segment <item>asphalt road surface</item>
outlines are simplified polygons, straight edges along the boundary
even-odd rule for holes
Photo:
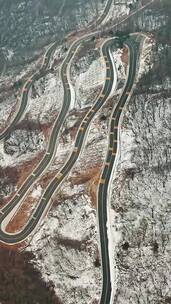
[[[79,156],[82,148],[89,125],[92,120],[97,112],[102,106],[111,92],[113,81],[114,74],[113,67],[109,52],[111,44],[113,43],[114,39],[105,42],[102,48],[103,55],[106,62],[106,79],[104,87],[100,96],[96,102],[89,111],[82,122],[79,128],[75,142],[75,146],[73,151],[70,157],[67,162],[58,174],[52,181],[47,188],[43,196],[36,209],[30,218],[30,219],[22,231],[16,234],[9,234],[2,229],[4,219],[7,219],[11,211],[16,209],[22,200],[22,199],[32,183],[34,178],[41,175],[51,158],[55,148],[56,136],[52,136],[50,140],[49,149],[46,155],[37,168],[31,175],[24,184],[18,192],[14,199],[0,211],[0,241],[9,244],[13,244],[21,242],[27,238],[33,231],[37,226],[40,220],[49,207],[51,197],[55,192],[63,180],[68,174],[72,168]],[[58,118],[57,123],[59,127],[56,126],[53,130],[53,132],[59,132],[59,128],[68,109],[68,100],[70,100],[70,90],[68,86],[66,74],[66,67],[70,58],[67,58],[63,66],[62,73],[63,81],[66,85],[65,86],[65,95],[64,100],[63,111],[61,111],[61,117]],[[74,50],[71,51],[70,57],[73,54]]]
[[[0,135],[0,140],[2,140],[8,136],[12,132],[14,128],[21,119],[24,113],[27,106],[28,98],[28,94],[31,87],[34,82],[42,77],[48,67],[49,62],[52,54],[54,51],[56,47],[56,43],[54,43],[48,50],[45,55],[44,58],[43,64],[41,68],[38,72],[34,74],[27,80],[22,89],[22,96],[19,108],[16,115],[10,124]]]
[[[33,184],[43,173],[47,168],[52,160],[54,155],[56,151],[57,140],[58,136],[67,114],[70,106],[71,94],[69,85],[67,77],[67,69],[69,64],[77,49],[80,47],[81,43],[86,41],[99,34],[98,32],[94,33],[94,32],[85,35],[74,42],[69,49],[67,55],[62,64],[61,69],[61,78],[63,83],[64,91],[64,95],[62,108],[54,124],[53,128],[48,145],[47,151],[43,158],[38,165],[31,174],[22,185],[14,197],[4,208],[0,210],[0,219],[2,217],[1,223],[6,216],[4,215],[10,213],[14,208],[17,209],[22,203],[22,201]],[[30,77],[25,84],[23,90],[23,95],[21,104],[16,116],[9,127],[0,135],[0,140],[3,139],[10,134],[14,127],[20,120],[24,112],[27,105],[28,95],[29,90],[32,85],[34,81],[40,78],[47,67],[48,67],[52,52],[56,49],[56,43],[54,43],[47,51],[44,57],[44,61],[41,70]],[[111,0],[108,0],[107,4],[101,17],[100,16],[101,22],[105,18],[110,8]]]
[[[16,208],[33,182],[33,180],[42,174],[51,159],[55,149],[55,144],[58,132],[65,116],[68,111],[71,97],[69,86],[67,79],[66,72],[67,66],[81,41],[77,41],[72,47],[62,66],[61,74],[64,85],[64,99],[65,101],[61,112],[56,123],[59,127],[54,127],[51,138],[50,137],[49,147],[44,158],[36,169],[27,180],[25,184],[20,189],[12,201],[0,211],[0,241],[7,244],[15,244],[24,241],[35,229],[43,216],[50,206],[51,198],[56,191],[63,180],[68,175],[79,156],[81,152],[89,126],[96,113],[102,106],[110,94],[114,79],[114,73],[111,59],[109,54],[109,50],[113,41],[109,39],[103,46],[102,50],[104,58],[106,62],[106,79],[104,87],[98,99],[86,115],[81,124],[78,131],[75,142],[75,146],[68,160],[55,178],[54,178],[45,191],[41,200],[25,226],[20,232],[14,234],[10,234],[4,231],[3,226],[3,221],[9,217],[11,212]],[[103,274],[103,285],[100,303],[109,304],[111,299],[111,277],[109,257],[107,226],[107,209],[108,187],[116,155],[118,142],[118,130],[120,118],[126,102],[130,94],[134,81],[136,70],[136,54],[134,46],[131,41],[127,41],[126,44],[129,49],[129,73],[124,90],[113,113],[111,120],[109,138],[109,145],[106,160],[100,180],[98,192],[98,209],[99,227],[101,247],[101,254]]]
[[[91,33],[75,41],[70,48],[66,57],[61,67],[61,76],[64,87],[64,100],[60,114],[55,122],[49,142],[48,148],[45,155],[37,167],[27,179],[18,191],[14,198],[4,208],[0,210],[0,241],[7,244],[14,244],[22,242],[32,234],[45,214],[51,206],[51,198],[58,189],[60,185],[70,172],[79,156],[83,147],[90,124],[95,115],[103,105],[109,96],[113,85],[114,77],[114,73],[109,51],[114,39],[109,40],[104,43],[102,50],[104,58],[106,62],[106,80],[102,92],[95,103],[88,112],[84,118],[78,130],[73,151],[65,164],[55,178],[54,178],[46,189],[39,203],[27,223],[20,232],[12,234],[6,232],[4,228],[5,224],[5,220],[9,221],[12,212],[18,209],[30,187],[41,175],[45,170],[51,161],[56,150],[56,144],[59,133],[70,107],[71,95],[69,84],[67,78],[67,68],[78,47],[84,41],[94,37],[95,33]],[[136,53],[133,41],[129,40],[125,42],[129,50],[129,72],[126,85],[114,111],[111,119],[109,135],[109,145],[105,162],[98,189],[98,211],[99,227],[101,250],[102,267],[103,271],[103,284],[100,304],[107,304],[111,303],[111,291],[112,293],[108,238],[107,227],[107,205],[109,185],[113,167],[115,161],[118,145],[118,130],[122,113],[125,105],[130,95],[134,81],[136,70]],[[56,47],[55,43],[47,50],[42,67],[39,72],[32,75],[25,84],[23,90],[22,101],[19,110],[11,124],[0,136],[0,140],[7,137],[21,118],[27,105],[28,95],[29,90],[33,83],[42,76],[43,72],[47,69],[52,53]],[[100,22],[107,16],[112,0],[108,0],[103,15],[99,18],[98,22]]]
[[[101,248],[101,255],[103,275],[103,283],[100,304],[109,304],[111,300],[111,277],[109,255],[109,246],[107,228],[107,213],[108,205],[107,207],[108,195],[108,191],[110,179],[112,171],[116,156],[118,144],[118,129],[122,111],[124,111],[124,107],[129,96],[130,96],[136,72],[136,52],[135,47],[132,42],[128,40],[126,43],[129,49],[129,73],[126,85],[117,105],[112,115],[110,126],[109,135],[109,144],[106,159],[100,181],[98,191],[98,212],[99,228]]]
[[[0,141],[9,136],[12,131],[13,131],[15,126],[18,124],[22,117],[24,113],[27,106],[29,90],[34,82],[42,77],[47,69],[52,55],[57,46],[57,43],[53,43],[50,47],[46,52],[44,59],[43,64],[41,68],[38,72],[34,74],[27,80],[22,89],[22,96],[19,108],[14,118],[8,127],[4,129],[2,133],[0,133]],[[110,9],[113,0],[107,0],[104,10],[100,17],[99,17],[95,23],[94,22],[94,21],[86,28],[90,30],[96,25],[96,26],[100,25],[107,15]],[[78,41],[81,42],[86,38],[84,36],[83,38]],[[90,37],[94,35],[90,34],[89,34]]]

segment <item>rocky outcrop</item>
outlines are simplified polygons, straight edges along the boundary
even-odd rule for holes
[[[19,156],[30,152],[31,153],[42,150],[43,148],[43,143],[44,139],[42,134],[40,134],[40,132],[33,131],[19,130],[15,130],[11,135],[5,142],[4,146],[4,150],[7,155],[14,155],[18,157]]]

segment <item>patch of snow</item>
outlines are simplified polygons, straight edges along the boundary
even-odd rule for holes
[[[3,101],[0,104],[0,118],[1,116],[0,124],[0,128],[2,128],[2,132],[3,132],[3,128],[5,127],[10,115],[12,110],[15,105],[16,101],[18,104],[19,100],[13,95],[7,98]]]
[[[0,142],[0,166],[3,168],[10,166],[12,167],[20,164],[25,161],[29,160],[33,158],[37,155],[38,152],[43,151],[44,147],[44,137],[42,133],[30,132],[29,132],[25,130],[15,130],[11,135],[5,142]]]
[[[100,58],[97,58],[99,59],[93,61],[86,72],[80,74],[79,76],[76,80],[75,86],[76,98],[76,102],[75,107],[77,107],[81,105],[81,109],[84,104],[88,102],[88,105],[92,105],[93,101],[94,103],[94,98],[89,96],[91,91],[94,92],[98,87],[104,83],[106,73],[104,60]]]
[[[119,270],[118,276],[116,298],[118,304],[125,304],[131,301],[134,303],[142,303],[142,299],[147,303],[162,303],[163,299],[170,299],[171,295],[169,287],[171,283],[170,278],[170,250],[171,246],[169,237],[170,233],[170,213],[171,177],[169,168],[170,160],[170,120],[171,110],[169,98],[162,99],[159,94],[146,94],[142,95],[137,95],[133,102],[129,104],[129,109],[127,117],[127,129],[123,128],[121,131],[121,147],[124,151],[119,161],[113,187],[111,203],[115,212],[114,226],[121,236],[116,248],[117,254],[116,259]],[[126,166],[123,166],[125,161]],[[161,294],[158,293],[162,290]]]
[[[103,21],[102,23],[103,25],[110,21],[115,20],[120,17],[122,16],[129,15],[130,9],[128,6],[128,4],[124,4],[120,3],[121,4],[116,4],[114,3],[115,1],[111,4],[111,7],[109,11],[107,16],[106,17]]]
[[[8,49],[8,51],[6,55],[7,60],[10,61],[11,61],[14,55],[14,51],[12,49]]]
[[[98,58],[98,59],[93,61],[89,68],[85,73],[81,73],[79,77],[77,78],[76,83],[76,87],[81,89],[84,90],[90,89],[94,87],[98,86],[104,82],[106,73],[105,63],[103,59],[104,58]]]
[[[121,133],[120,140],[120,161],[122,170],[125,169],[131,168],[135,167],[134,161],[133,163],[134,150],[137,146],[135,143],[135,138],[133,133],[131,130],[127,130],[123,128]]]
[[[104,59],[100,57],[99,49],[98,51],[97,49],[93,51],[90,51],[85,55],[80,58],[71,65],[71,78],[72,82],[75,87],[75,92],[76,98],[74,107],[77,108],[83,108],[86,106],[92,105],[94,101],[94,99],[97,95],[97,93],[104,82],[106,73],[105,64]]]
[[[31,198],[39,199],[41,197],[43,190],[41,186],[39,184],[38,186],[35,190],[34,188],[31,195],[33,197]]]
[[[31,120],[36,121],[38,120],[41,124],[45,124],[48,123],[56,118],[58,112],[59,112],[63,99],[63,94],[64,94],[62,82],[59,73],[59,69],[56,74],[56,75],[50,73],[48,74],[43,78],[34,83],[34,87],[32,90],[32,95],[29,99],[29,105],[27,111],[27,115]],[[33,92],[34,94],[36,96],[33,96]]]
[[[114,73],[114,78],[112,86],[111,92],[109,96],[110,99],[115,93],[116,95],[116,91],[118,82],[118,76],[117,67],[115,61],[117,60],[115,60],[111,51],[111,49],[109,52],[111,60],[112,60],[113,71]]]
[[[143,44],[140,59],[139,67],[138,78],[137,77],[138,81],[143,75],[148,73],[151,68],[152,70],[153,65],[152,62],[152,47],[154,46],[155,42],[150,40],[149,38],[145,38]]]
[[[124,79],[124,80],[126,79],[125,66],[121,58],[123,53],[123,49],[118,49],[112,52],[112,53],[116,67],[117,71],[118,77],[120,80]]]
[[[97,249],[96,232],[96,218],[95,211],[91,208],[88,196],[80,196],[76,199],[72,198],[55,207],[51,213],[46,219],[42,227],[33,238],[30,245],[27,249],[35,255],[33,262],[36,268],[37,268],[41,271],[43,279],[47,282],[53,282],[56,293],[63,303],[71,304],[76,301],[82,304],[84,303],[88,303],[94,299],[99,297],[100,292],[99,279],[99,269],[95,268],[94,263]],[[91,246],[88,245],[89,242]]]

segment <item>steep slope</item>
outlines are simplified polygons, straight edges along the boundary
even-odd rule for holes
[[[117,276],[114,303],[152,304],[170,303],[171,299],[170,288],[170,185],[170,128],[170,117],[171,113],[170,102],[170,57],[169,8],[168,1],[156,1],[155,5],[127,21],[121,28],[131,31],[148,30],[153,34],[142,47],[142,56],[140,61],[138,82],[124,117],[120,135],[120,156],[112,186],[111,205],[111,223],[113,231],[113,253]],[[101,290],[101,267],[96,212],[96,196],[97,186],[108,143],[108,127],[111,110],[124,83],[127,64],[127,54],[122,50],[114,50],[114,57],[117,62],[119,81],[117,94],[107,103],[95,118],[90,130],[88,139],[82,156],[54,199],[53,207],[45,219],[24,253],[17,253],[5,248],[0,251],[1,283],[0,301],[4,304],[31,303],[98,303]],[[54,120],[60,108],[63,94],[59,72],[60,58],[66,55],[66,42],[58,48],[53,60],[55,69],[50,71],[35,84],[30,93],[27,114],[1,147],[0,154],[0,196],[4,205],[43,155]],[[19,7],[19,1],[2,1],[2,9],[6,14],[10,4],[10,14],[16,23],[11,25],[16,32],[14,42],[10,30],[6,33],[9,43],[2,37],[1,41],[4,53],[14,60],[9,63],[15,76],[20,69],[19,64],[21,54],[25,56],[22,61],[35,54],[40,62],[41,46],[59,36],[59,23],[64,25],[61,37],[70,30],[83,26],[96,14],[95,4],[74,1],[72,10],[67,0],[61,8],[60,2],[31,1],[25,2]],[[100,39],[84,46],[77,55],[71,67],[71,83],[76,86],[76,99],[65,122],[56,156],[48,171],[36,185],[32,188],[25,205],[24,210],[11,225],[12,230],[19,229],[40,197],[42,191],[67,158],[72,148],[79,123],[99,91],[104,80],[104,63],[100,58],[99,50]],[[4,86],[1,93],[1,100],[4,107],[0,114],[5,123],[4,115],[10,114],[16,91],[10,87],[11,95],[4,100]],[[3,78],[6,93],[11,83],[8,78]],[[36,61],[27,65],[28,69],[34,70]],[[3,15],[0,22],[6,28],[7,21]],[[97,0],[97,9],[100,13],[103,4]],[[67,19],[69,8],[71,12],[71,20]],[[58,12],[67,18],[57,17]],[[28,32],[26,36],[23,34],[27,26]],[[117,16],[111,13],[112,18],[112,22]],[[24,24],[25,15],[28,23]],[[17,64],[16,71],[12,64]],[[18,27],[24,23],[23,29]],[[22,18],[18,18],[20,11]],[[31,45],[28,47],[30,37]]]

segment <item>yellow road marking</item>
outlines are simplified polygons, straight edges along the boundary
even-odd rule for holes
[[[73,152],[77,153],[78,149],[78,147],[75,147],[73,151]]]
[[[118,108],[124,112],[127,112],[127,109],[124,107],[123,107]]]
[[[111,77],[106,77],[106,80],[111,80]]]
[[[100,182],[100,184],[105,184],[105,179],[101,179]]]
[[[127,109],[125,108],[124,107],[122,111],[124,112],[127,112]]]
[[[116,156],[116,152],[112,152],[112,156]]]
[[[33,174],[32,172],[32,176],[35,176],[34,172]]]
[[[61,173],[59,173],[57,177],[56,176],[57,180],[58,180],[62,178],[63,174]]]
[[[85,130],[84,129],[82,126],[80,129],[81,132]]]
[[[110,67],[107,66],[106,69],[109,70],[110,70]]]

